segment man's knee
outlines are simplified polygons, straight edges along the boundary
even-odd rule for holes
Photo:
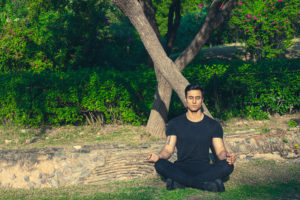
[[[227,161],[226,160],[223,160],[219,161],[222,166],[223,172],[224,174],[228,175],[232,173],[234,169],[234,165],[229,165]]]
[[[168,161],[164,159],[159,159],[154,165],[155,168],[157,172],[161,174],[161,172],[162,174],[164,170],[167,166]]]

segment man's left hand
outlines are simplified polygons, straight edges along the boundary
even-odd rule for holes
[[[227,161],[229,165],[233,165],[236,160],[237,156],[233,153],[227,153],[226,158]]]

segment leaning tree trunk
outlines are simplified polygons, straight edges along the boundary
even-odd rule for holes
[[[133,25],[136,29],[139,34],[141,39],[153,62],[155,67],[159,70],[162,75],[167,81],[168,83],[174,90],[178,95],[181,101],[185,104],[184,88],[190,83],[182,75],[175,63],[167,56],[152,28],[145,16],[143,10],[141,6],[137,0],[112,0],[114,4],[118,6],[122,11],[130,20]],[[179,57],[179,64],[185,63],[189,63],[193,54],[190,53],[197,49],[198,45],[197,43],[193,44],[192,42],[191,46],[196,45],[194,49],[184,51],[182,56]],[[223,18],[222,14],[214,17]],[[222,10],[228,7],[228,2]],[[220,1],[216,0],[219,7],[220,5]],[[216,6],[213,2],[211,7]],[[212,26],[215,25],[211,23],[208,25]],[[184,58],[183,60],[180,58]]]
[[[204,24],[192,42],[180,56],[176,59],[175,63],[178,69],[181,71],[186,67],[197,54],[204,44],[205,44],[213,30],[217,28],[223,22],[225,18],[229,17],[229,15],[234,5],[234,1],[229,1],[223,8],[221,13],[219,13],[220,1],[213,2]],[[163,77],[157,77],[158,85],[155,96],[152,108],[147,124],[147,131],[152,135],[156,137],[165,137],[165,125],[167,120],[167,116],[169,108],[172,91],[171,87],[168,83]],[[204,113],[209,116],[212,117],[210,113],[204,103],[203,105]]]
[[[155,65],[154,67],[158,86],[155,93],[154,100],[149,118],[147,122],[147,132],[151,133],[152,136],[157,137],[164,137],[163,133],[165,132],[165,125],[167,121],[167,116],[169,111],[169,107],[172,93],[172,90],[169,90],[169,85]],[[165,49],[168,57],[171,52],[172,47],[175,40],[178,28],[179,28],[181,16],[180,11],[180,0],[173,0],[171,5],[169,9],[168,22],[168,31],[166,35],[166,45]],[[145,14],[153,28],[156,33],[158,32],[158,26],[151,23],[151,19],[156,15],[153,12],[151,17],[149,14],[145,13]],[[161,41],[160,35],[157,35],[160,40]],[[173,18],[175,14],[175,20]]]
[[[150,24],[144,15],[143,10],[140,4],[137,0],[112,0],[114,4],[118,6],[122,11],[130,20],[133,25],[139,34],[142,41],[152,60],[154,64],[171,86],[178,95],[183,103],[185,99],[184,94],[184,89],[189,83],[181,73],[177,69],[174,62],[167,56],[155,33],[152,28]]]

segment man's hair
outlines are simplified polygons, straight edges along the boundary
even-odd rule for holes
[[[193,84],[188,85],[185,89],[185,97],[187,97],[187,92],[191,90],[200,90],[202,95],[202,99],[204,94],[203,91],[203,89],[201,85],[197,83],[195,83]]]

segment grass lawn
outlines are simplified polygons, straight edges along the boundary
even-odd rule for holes
[[[135,180],[123,182],[116,182],[103,185],[80,185],[76,186],[44,189],[0,189],[0,200],[13,199],[11,200],[24,199],[32,200],[37,199],[115,199],[119,200],[128,199],[136,200],[143,199],[188,199],[192,200],[203,199],[300,199],[300,162],[265,160],[251,160],[247,161],[238,161],[235,166],[235,170],[231,176],[230,180],[225,183],[226,192],[222,193],[212,193],[189,188],[184,190],[166,191],[165,184],[160,178],[156,176]],[[125,143],[133,145],[152,142],[163,141],[152,137],[145,131],[145,127],[119,126],[109,125],[104,127],[84,126],[48,127],[37,129],[27,129],[15,126],[0,126],[0,149],[24,149],[43,147],[65,146],[78,145],[90,145],[107,142],[110,143]],[[289,122],[294,119],[298,119],[300,112],[292,115],[288,115],[284,117],[276,118],[266,121],[256,121],[241,119],[233,119],[223,124],[224,129],[226,134],[242,128],[250,128],[261,130],[273,128],[279,128],[286,131],[289,127]]]
[[[148,199],[188,199],[192,200],[201,199],[284,199],[300,199],[300,167],[299,163],[271,161],[253,160],[245,162],[238,162],[235,167],[235,170],[230,179],[225,184],[226,192],[222,193],[218,193],[206,192],[190,188],[183,190],[166,191],[165,184],[158,176],[148,178],[123,182],[118,182],[101,185],[83,185],[79,186],[44,189],[14,189],[0,190],[0,199],[59,199],[116,199],[120,200],[127,199],[137,200]]]

